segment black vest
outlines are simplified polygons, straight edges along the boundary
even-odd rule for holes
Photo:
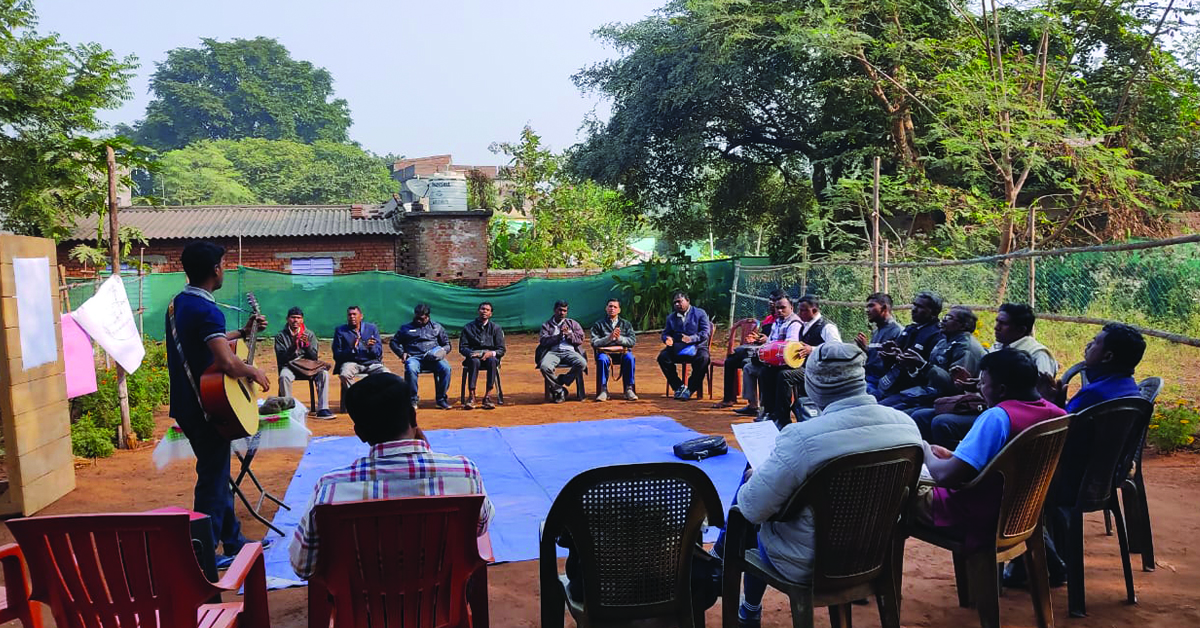
[[[810,346],[818,346],[825,342],[822,333],[827,323],[826,318],[822,317],[812,324],[806,333],[801,336],[800,340],[804,343]]]

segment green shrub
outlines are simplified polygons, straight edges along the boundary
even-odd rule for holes
[[[113,437],[109,430],[96,425],[90,415],[85,415],[72,425],[71,432],[72,449],[75,456],[91,458],[98,458],[111,456],[114,451]]]
[[[77,431],[81,433],[82,442],[88,443],[89,451],[96,452],[98,456],[112,455],[112,446],[116,441],[117,429],[121,422],[116,369],[101,369],[97,373],[98,391],[71,400],[71,416],[77,419],[72,426],[73,444],[79,456],[80,445],[76,445],[75,435]],[[146,355],[139,369],[126,377],[130,412],[131,425],[138,438],[144,440],[152,437],[154,429],[154,410],[169,401],[169,378],[166,365],[164,344],[145,340]],[[107,450],[89,445],[99,436],[104,436],[109,444]]]
[[[627,277],[614,275],[615,289],[621,293],[625,314],[638,330],[658,329],[663,327],[667,316],[672,310],[671,294],[680,289],[690,296],[692,304],[702,308],[712,317],[714,313],[712,303],[717,297],[709,292],[708,275],[697,265],[692,264],[687,256],[677,255],[666,261],[653,260],[636,266]]]
[[[1160,452],[1170,452],[1193,444],[1195,440],[1194,436],[1200,424],[1200,408],[1187,400],[1181,399],[1173,403],[1162,403],[1158,405],[1148,429],[1148,441]]]

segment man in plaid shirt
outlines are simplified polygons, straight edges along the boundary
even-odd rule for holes
[[[290,548],[291,563],[298,576],[310,578],[316,564],[319,541],[314,512],[316,505],[364,500],[419,496],[485,494],[479,517],[478,535],[483,536],[494,513],[493,506],[486,496],[481,476],[475,464],[465,457],[433,452],[416,422],[416,411],[410,403],[411,391],[403,379],[390,372],[372,375],[352,386],[346,391],[345,406],[354,424],[355,435],[372,446],[369,455],[345,467],[329,471],[320,478],[305,513],[296,529]]]

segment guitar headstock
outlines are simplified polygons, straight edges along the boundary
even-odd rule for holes
[[[260,314],[260,307],[253,292],[247,292],[246,297],[248,305],[251,310],[253,315],[257,315]]]

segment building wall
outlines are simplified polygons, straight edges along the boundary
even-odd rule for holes
[[[333,257],[334,271],[339,274],[375,270],[396,271],[396,253],[395,238],[388,236],[333,236],[317,238],[243,238],[239,259],[239,244],[237,238],[218,238],[212,240],[226,248],[225,267],[233,269],[240,263],[244,266],[290,273],[292,257]],[[144,259],[153,272],[175,272],[183,270],[180,260],[181,251],[190,241],[172,239],[168,240],[152,240],[144,250]],[[77,262],[70,259],[68,253],[78,242],[65,242],[58,245],[58,259],[66,268],[68,276],[90,275],[95,269],[86,270]]]
[[[604,270],[597,268],[553,268],[549,269],[536,269],[527,271],[520,269],[492,269],[488,270],[480,287],[487,288],[497,288],[507,286],[527,277],[533,277],[547,279],[554,279],[575,278],[598,274]]]
[[[417,277],[472,286],[480,286],[486,278],[488,261],[487,226],[491,211],[468,211],[464,212],[410,212],[406,214],[402,229],[404,235],[396,241],[397,272]]]

